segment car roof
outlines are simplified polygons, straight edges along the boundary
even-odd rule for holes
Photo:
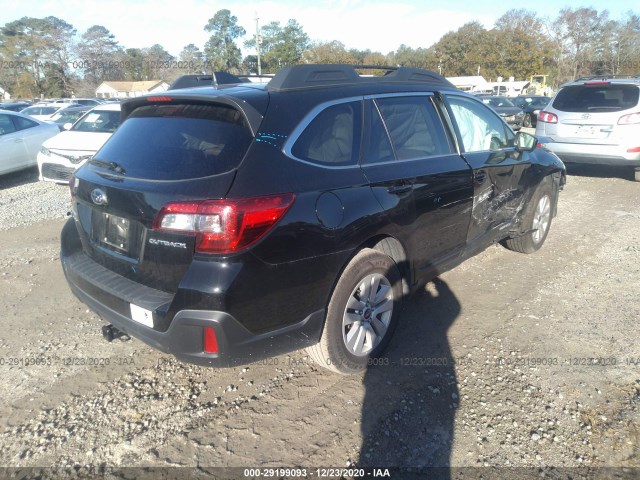
[[[92,105],[79,105],[70,107],[64,109],[65,112],[87,111],[95,107]]]
[[[106,103],[104,104],[100,104],[92,107],[90,106],[91,111],[120,111],[121,107],[120,103]]]
[[[38,102],[38,103],[30,105],[31,106],[27,108],[36,107],[49,107],[64,108],[74,104],[64,103],[60,103],[42,102]],[[78,105],[73,105],[76,106]]]
[[[310,91],[322,91],[324,101],[343,98],[390,93],[402,93],[447,90],[463,93],[444,77],[432,71],[415,68],[336,64],[306,64],[286,67],[282,69],[267,83],[250,83],[222,84],[171,90],[148,94],[138,97],[123,99],[122,106],[123,118],[127,118],[134,110],[148,102],[196,101],[215,102],[228,105],[243,111],[253,132],[257,131],[270,101],[270,95],[286,95]],[[363,70],[374,70],[386,72],[383,76],[362,75],[357,72]]]
[[[23,113],[9,110],[4,110],[0,108],[0,112],[1,110],[3,114],[9,114],[15,116],[21,117],[40,124],[48,124],[48,123]]]
[[[335,87],[371,84],[380,84],[411,85],[422,84],[432,86],[455,88],[455,86],[444,77],[432,71],[405,67],[394,67],[363,65],[331,64],[306,64],[286,67],[280,70],[266,86],[267,91],[282,91],[326,87]],[[360,75],[357,70],[381,70],[386,72],[383,76],[365,75]]]
[[[614,75],[605,75],[581,77],[575,80],[569,81],[562,85],[561,87],[579,85],[590,85],[621,84],[634,84],[640,86],[640,75],[632,74],[618,74]]]

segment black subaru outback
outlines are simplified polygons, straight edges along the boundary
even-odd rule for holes
[[[128,334],[188,362],[214,366],[236,365],[306,347],[314,359],[327,368],[345,373],[361,370],[387,346],[397,322],[402,298],[435,276],[498,241],[518,252],[533,253],[543,244],[556,211],[558,193],[565,181],[564,164],[527,133],[514,134],[495,112],[433,72],[406,68],[388,69],[385,76],[360,76],[354,67],[343,65],[302,65],[282,69],[267,85],[243,84],[169,91],[122,102],[122,125],[98,153],[70,181],[73,215],[61,233],[61,261],[70,287],[78,297],[111,324],[102,327],[106,338]]]

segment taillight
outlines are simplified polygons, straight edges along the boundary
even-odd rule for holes
[[[204,327],[203,334],[203,351],[206,353],[218,353],[218,344],[216,335],[215,330],[211,327]]]
[[[77,190],[78,182],[75,176],[71,175],[69,179],[68,184],[70,192],[71,202],[75,197],[75,195]]]
[[[242,199],[210,200],[195,202],[181,202],[171,203],[162,208],[154,221],[153,229],[196,234],[196,252],[207,253],[234,253],[247,247],[259,240],[281,219],[293,202],[294,194],[277,195]]]
[[[540,111],[537,118],[539,122],[552,123],[556,123],[558,122],[558,118],[555,114],[548,112],[544,111]]]
[[[640,113],[635,113],[631,114],[625,115],[619,118],[618,123],[620,125],[629,125],[636,124],[640,123]]]

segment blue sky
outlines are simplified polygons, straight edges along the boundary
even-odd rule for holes
[[[103,25],[112,32],[123,47],[145,48],[158,43],[177,56],[184,46],[192,42],[201,49],[209,36],[202,28],[217,10],[225,8],[238,18],[239,23],[252,35],[255,31],[255,19],[257,14],[261,25],[274,21],[284,23],[291,18],[298,20],[312,40],[340,40],[347,48],[368,49],[386,54],[404,44],[414,48],[430,46],[448,31],[455,30],[465,23],[476,19],[490,29],[496,19],[508,10],[525,6],[542,16],[555,17],[563,6],[589,6],[601,11],[607,8],[612,18],[618,19],[636,3],[625,0],[595,0],[584,2],[558,2],[551,0],[537,0],[533,2],[497,2],[489,0],[330,0],[308,1],[303,0],[261,1],[174,0],[170,2],[161,0],[56,0],[19,0],[4,3],[0,13],[0,25],[27,16],[37,17],[56,16],[72,24],[80,34],[94,24]]]

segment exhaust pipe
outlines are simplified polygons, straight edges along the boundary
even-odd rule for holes
[[[127,337],[126,339],[130,338],[126,333],[119,330],[111,324],[102,326],[102,333],[104,338],[107,342],[111,342],[115,339],[123,337]]]

